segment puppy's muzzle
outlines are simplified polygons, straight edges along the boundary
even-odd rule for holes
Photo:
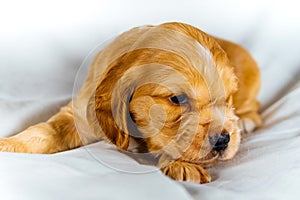
[[[209,139],[209,141],[213,150],[218,151],[218,152],[226,149],[230,140],[230,135],[227,133],[222,133],[220,134],[215,134],[214,136],[210,136]]]

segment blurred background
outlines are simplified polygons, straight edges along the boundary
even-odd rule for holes
[[[299,74],[300,18],[299,8],[296,0],[254,0],[250,1],[234,0],[191,0],[187,1],[171,0],[160,0],[144,1],[132,0],[68,1],[64,0],[40,1],[31,0],[23,1],[10,0],[0,2],[0,72],[1,76],[0,83],[0,103],[7,99],[17,101],[21,99],[28,102],[38,100],[43,101],[55,96],[66,99],[71,97],[74,79],[78,68],[84,59],[93,48],[105,41],[133,27],[148,24],[158,24],[170,21],[178,21],[191,24],[210,34],[239,43],[246,47],[253,55],[262,69],[263,79],[274,76],[274,81],[263,81],[262,91],[259,97],[265,106],[269,105],[275,97],[285,90],[287,86],[281,84],[281,79],[299,79]],[[4,109],[2,104],[0,131],[7,131],[12,134],[14,128],[3,125],[4,120],[10,121],[14,119],[8,109]],[[30,124],[42,120],[47,119],[50,114],[44,115],[39,115],[30,119]],[[279,89],[276,93],[269,90],[276,85]],[[26,112],[19,110],[20,115],[24,115],[23,119],[27,119]],[[289,66],[287,71],[284,65]]]

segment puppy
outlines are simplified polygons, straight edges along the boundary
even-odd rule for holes
[[[76,98],[46,122],[35,125],[12,137],[0,139],[0,151],[34,153],[55,153],[79,147],[103,139],[115,145],[120,150],[150,154],[156,159],[155,164],[160,167],[163,173],[178,181],[192,181],[198,183],[206,183],[212,180],[204,168],[211,166],[219,160],[227,160],[232,158],[238,150],[241,138],[241,132],[249,132],[262,123],[258,112],[259,104],[256,99],[260,86],[260,74],[256,63],[245,49],[238,45],[209,35],[190,25],[179,23],[166,23],[156,26],[147,26],[134,28],[122,34],[97,54],[92,64],[88,75]]]

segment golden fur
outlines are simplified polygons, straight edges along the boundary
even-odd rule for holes
[[[204,168],[213,165],[219,160],[226,160],[232,158],[237,152],[240,142],[240,131],[246,132],[249,127],[255,128],[261,124],[261,119],[258,112],[259,104],[256,99],[260,86],[260,74],[257,65],[247,51],[237,44],[213,37],[192,26],[181,23],[166,23],[158,26],[149,26],[134,28],[118,37],[95,57],[88,76],[76,98],[46,122],[35,125],[12,137],[0,139],[0,151],[35,153],[52,153],[69,150],[95,141],[100,139],[104,139],[116,145],[119,149],[130,150],[131,141],[135,141],[138,149],[143,152],[149,152],[159,159],[157,164],[165,174],[176,180],[203,183],[211,182],[211,178]],[[230,140],[226,149],[219,152],[212,150],[208,137],[225,132],[230,135]],[[170,98],[184,93],[188,98],[188,103],[183,105],[176,105],[170,102]]]

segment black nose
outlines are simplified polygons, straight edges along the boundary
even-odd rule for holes
[[[229,134],[225,133],[221,133],[223,134],[217,134],[213,136],[211,136],[209,137],[209,141],[213,149],[217,151],[225,150],[227,147],[230,140],[230,138]]]

